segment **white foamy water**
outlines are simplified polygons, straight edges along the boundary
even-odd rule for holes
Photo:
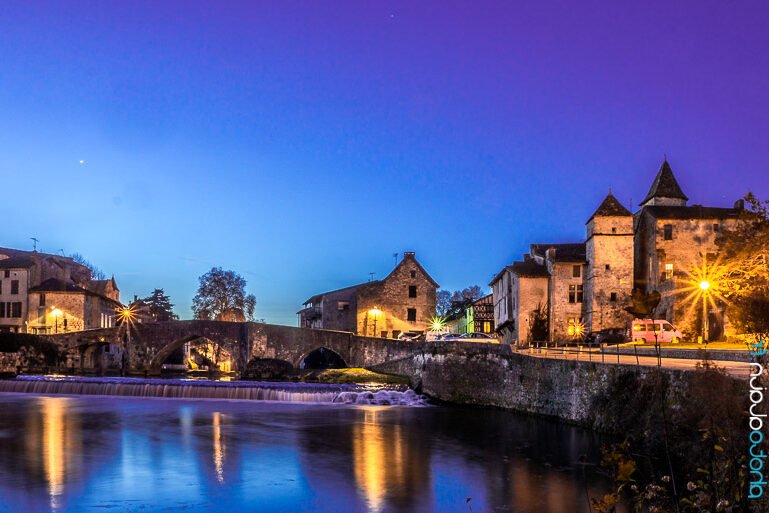
[[[0,381],[0,393],[25,393],[47,395],[86,395],[139,397],[152,398],[209,399],[320,403],[333,403],[359,405],[387,405],[426,406],[427,402],[425,397],[417,394],[412,390],[387,389],[358,385],[256,382],[241,381],[225,382],[171,379],[102,378],[40,376],[19,376],[14,379]]]

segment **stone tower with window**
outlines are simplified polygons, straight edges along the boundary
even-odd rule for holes
[[[596,331],[606,328],[625,327],[631,316],[623,308],[629,305],[633,287],[634,265],[634,232],[633,215],[610,192],[586,224],[586,253],[585,292],[583,306],[586,332]]]

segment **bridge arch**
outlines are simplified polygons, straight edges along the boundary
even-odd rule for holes
[[[318,369],[341,368],[347,368],[348,364],[340,354],[333,350],[326,347],[321,346],[301,356],[298,361],[297,367],[301,369]]]

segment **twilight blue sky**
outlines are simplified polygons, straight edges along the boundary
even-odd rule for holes
[[[44,251],[80,252],[118,280],[124,301],[163,286],[186,318],[199,276],[215,265],[242,272],[258,300],[256,315],[272,322],[295,324],[295,312],[311,294],[386,275],[394,264],[392,253],[412,250],[441,285],[453,289],[476,283],[485,285],[494,273],[525,251],[529,242],[576,242],[584,237],[584,223],[609,189],[626,205],[644,197],[665,152],[690,202],[726,206],[749,190],[769,198],[769,8],[764,1],[613,2],[345,1],[171,1],[49,2],[2,0],[0,12],[0,245],[26,249],[37,236]]]

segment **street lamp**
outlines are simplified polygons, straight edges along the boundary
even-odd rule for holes
[[[59,309],[55,307],[52,307],[52,310],[51,315],[54,317],[55,321],[55,333],[58,333],[58,318],[63,315],[63,312]]]
[[[709,293],[710,286],[711,286],[710,282],[706,280],[702,280],[699,284],[699,288],[701,289],[702,293],[703,313],[702,311],[703,319],[703,342],[707,344],[709,336],[708,331],[709,331],[708,320],[708,310],[707,305]]]
[[[370,310],[369,313],[373,318],[374,319],[373,336],[376,337],[377,331],[377,324],[378,318],[381,314],[383,312],[377,307],[379,306],[376,306]]]

